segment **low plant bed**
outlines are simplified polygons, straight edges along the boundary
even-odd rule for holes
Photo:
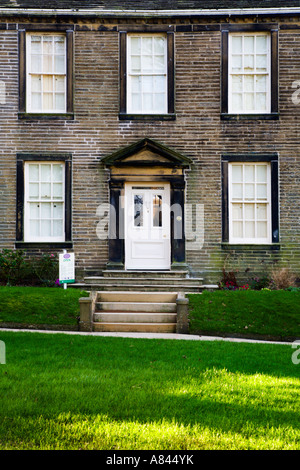
[[[241,337],[252,337],[283,340],[293,340],[300,337],[300,290],[293,290],[238,290],[234,291],[226,290],[220,290],[213,292],[205,291],[201,294],[189,294],[190,326],[190,334],[206,334],[231,335]]]
[[[41,329],[46,328],[51,329],[55,328],[62,329],[74,329],[78,326],[79,308],[79,297],[89,296],[87,292],[69,288],[70,289],[42,287],[10,287],[0,286],[0,327],[17,327],[15,328],[27,327],[36,328],[38,324]]]

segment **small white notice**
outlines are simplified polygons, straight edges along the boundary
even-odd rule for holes
[[[75,258],[74,253],[66,253],[66,252],[62,254],[59,254],[59,282],[62,284],[72,283],[75,282]]]

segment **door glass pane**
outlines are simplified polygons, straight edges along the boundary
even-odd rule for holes
[[[134,195],[134,226],[137,227],[142,227],[143,225],[143,196],[141,195]]]
[[[162,227],[162,196],[160,195],[154,195],[153,198],[153,227]]]

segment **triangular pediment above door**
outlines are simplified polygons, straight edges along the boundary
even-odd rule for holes
[[[188,158],[169,148],[157,142],[147,138],[145,138],[129,146],[118,150],[112,154],[102,159],[101,162],[110,167],[112,166],[119,167],[145,167],[158,166],[176,168],[188,168],[192,162]]]

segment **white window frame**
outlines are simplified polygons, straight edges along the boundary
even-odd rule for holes
[[[160,33],[131,33],[127,35],[127,88],[126,92],[127,106],[127,114],[168,114],[168,65],[167,42],[167,38],[166,34]],[[164,58],[165,56],[164,72],[156,72],[152,71],[151,73],[135,72],[131,72],[131,38],[136,37],[142,38],[147,37],[147,38],[160,37],[164,38]],[[137,111],[133,109],[132,105],[131,86],[131,80],[133,76],[162,76],[162,74],[165,78],[164,97],[164,109],[156,111],[154,108],[152,111],[146,110]]]
[[[65,240],[65,172],[65,162],[41,161],[30,161],[24,163],[24,231],[24,242],[64,242]],[[51,165],[51,175],[52,173],[52,166],[58,164],[63,166],[62,197],[61,199],[51,197],[51,198],[42,200],[42,198],[32,199],[29,198],[29,169],[30,165],[39,165],[39,175],[40,173],[40,166],[43,164]],[[51,236],[49,237],[41,237],[43,236],[36,237],[30,236],[30,204],[35,202],[38,203],[46,202],[51,204],[51,206],[56,202],[63,205],[62,212],[62,225],[63,229],[62,236],[58,237]],[[42,183],[39,177],[39,185]],[[50,219],[51,221],[55,218],[51,217]],[[51,181],[51,186],[53,183]],[[52,207],[51,212],[52,214]],[[51,191],[52,194],[52,188]]]
[[[67,105],[67,44],[66,35],[61,33],[55,33],[26,33],[26,109],[28,113],[39,113],[48,114],[52,113],[58,114],[62,114],[66,113]],[[55,73],[53,67],[53,73],[36,72],[31,71],[31,36],[39,36],[43,37],[48,36],[56,37],[59,36],[64,38],[65,60],[65,65],[64,72],[59,73]],[[52,76],[52,77],[57,76],[64,77],[64,109],[58,109],[54,108],[52,109],[43,109],[43,102],[41,109],[32,109],[31,79],[31,75]],[[42,101],[43,99],[43,89],[42,91]],[[54,54],[51,56],[54,57]]]
[[[271,114],[271,37],[269,33],[265,32],[239,32],[233,33],[229,33],[228,69],[228,110],[229,114]],[[265,36],[267,37],[267,72],[257,72],[256,70],[253,72],[245,72],[244,70],[240,73],[232,72],[232,38],[237,36],[241,36],[244,44],[244,38],[252,36],[252,37]],[[266,105],[267,105],[265,110],[253,109],[255,110],[245,110],[244,104],[242,109],[235,109],[233,106],[233,97],[232,76],[235,75],[244,77],[246,75],[263,75],[267,77],[266,98]],[[245,95],[244,86],[243,88],[243,104]],[[256,54],[254,54],[254,62],[255,60]],[[245,54],[242,55],[243,59]]]
[[[229,219],[229,243],[234,244],[268,244],[272,243],[272,223],[271,200],[271,166],[269,162],[230,162],[228,168],[228,185]],[[232,170],[233,166],[243,166],[243,174],[244,176],[244,169],[246,165],[256,166],[260,165],[267,166],[267,200],[259,200],[255,193],[254,199],[248,201],[249,204],[255,204],[255,210],[257,204],[267,204],[267,237],[263,238],[253,237],[255,238],[243,237],[233,237],[233,210],[232,208],[233,204],[242,204],[243,208],[243,215],[244,213],[244,206],[248,203],[243,197],[241,200],[233,200],[232,195]],[[245,215],[242,219],[243,225],[243,233],[245,230]],[[257,221],[256,214],[256,209],[255,212],[255,230]],[[243,177],[243,186],[245,183],[245,178]],[[257,184],[255,180],[255,189]]]

